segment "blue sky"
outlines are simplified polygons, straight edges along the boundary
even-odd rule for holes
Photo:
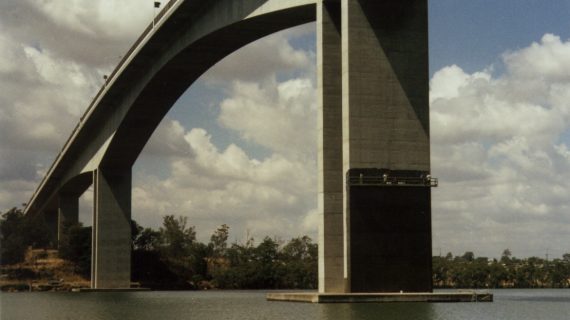
[[[430,65],[432,144],[432,169],[442,185],[433,193],[434,252],[475,251],[476,255],[497,256],[507,247],[517,256],[544,255],[547,249],[553,257],[570,251],[570,196],[570,57],[570,0],[543,1],[431,0],[430,5]],[[197,227],[199,239],[206,240],[218,224],[230,224],[232,240],[241,241],[247,233],[258,238],[268,234],[284,239],[306,233],[316,238],[316,155],[315,46],[314,25],[306,25],[265,38],[233,54],[209,71],[182,96],[159,127],[134,167],[133,196],[133,216],[140,224],[157,228],[165,214],[185,215]],[[0,171],[0,212],[27,201],[102,81],[149,22],[153,12],[151,0],[144,9],[138,0],[68,1],[10,0],[0,2]],[[88,222],[91,214],[92,190],[82,197],[82,220]]]
[[[500,69],[500,56],[505,52],[522,48],[539,39],[546,33],[554,33],[565,39],[570,38],[570,20],[567,16],[570,12],[570,0],[504,0],[500,1],[484,0],[431,0],[429,4],[430,50],[430,70],[431,76],[436,71],[447,65],[454,64],[459,65],[468,72],[478,71],[489,65],[494,64]]]

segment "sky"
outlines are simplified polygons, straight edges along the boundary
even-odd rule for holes
[[[440,186],[432,191],[433,254],[474,252],[478,256],[498,257],[508,247],[516,257],[559,257],[570,249],[570,62],[570,0],[430,0],[430,103],[432,175],[439,178]],[[209,70],[179,99],[153,135],[133,168],[132,217],[143,226],[158,228],[166,214],[187,216],[190,224],[196,226],[198,238],[205,242],[218,225],[229,224],[231,241],[244,241],[248,235],[260,240],[265,234],[284,240],[307,234],[317,239],[316,191],[316,133],[315,24],[308,24],[269,36],[236,52]],[[103,81],[154,16],[153,1],[129,0],[0,0],[0,213],[27,202]],[[93,195],[91,189],[81,197],[81,220],[89,225]]]

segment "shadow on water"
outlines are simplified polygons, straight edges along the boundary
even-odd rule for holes
[[[325,304],[319,305],[319,320],[345,319],[356,320],[377,320],[388,319],[411,320],[423,320],[438,319],[432,304],[422,303],[385,303],[381,304],[367,303],[360,304]]]

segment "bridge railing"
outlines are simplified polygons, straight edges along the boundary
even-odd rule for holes
[[[58,153],[48,170],[42,179],[36,191],[32,196],[28,204],[31,204],[37,193],[48,177],[53,172],[54,168],[73,139],[81,126],[85,118],[87,118],[93,108],[97,103],[104,92],[108,84],[112,82],[121,69],[148,35],[153,31],[155,27],[172,7],[180,0],[170,0],[153,19],[151,23],[147,26],[143,32],[124,55],[108,77],[105,78],[105,82],[100,88],[80,118],[80,120],[76,125]]]

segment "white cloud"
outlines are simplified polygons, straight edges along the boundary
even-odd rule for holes
[[[315,27],[315,23],[311,23],[296,27],[268,36],[250,44],[239,50],[233,53],[213,67],[205,76],[206,80],[215,83],[224,82],[231,80],[254,81],[258,82],[272,77],[277,73],[290,75],[300,71],[306,75],[314,75],[315,61],[315,53],[311,51],[307,51],[293,47],[290,41],[292,39],[314,34]]]
[[[105,41],[129,38],[137,34],[141,31],[140,25],[149,24],[153,16],[152,2],[143,3],[139,1],[124,1],[104,0],[94,1],[72,0],[53,0],[49,1],[39,0],[27,0],[31,5],[46,16],[49,20],[62,27],[92,38],[104,39]]]
[[[519,79],[533,80],[537,79],[540,80],[558,82],[566,82],[570,81],[570,73],[567,71],[570,70],[570,47],[567,42],[561,41],[560,37],[552,34],[545,34],[539,43],[535,42],[528,47],[520,50],[504,54],[503,58],[506,64],[510,74]]]
[[[285,237],[298,234],[295,229],[314,205],[312,200],[316,195],[312,187],[315,183],[314,171],[310,164],[285,158],[277,153],[261,161],[250,158],[242,148],[232,144],[224,150],[220,150],[213,144],[207,132],[196,127],[185,134],[185,140],[191,150],[191,156],[178,158],[170,163],[172,175],[165,179],[158,179],[147,176],[137,177],[133,195],[134,212],[142,224],[158,225],[160,217],[167,214],[177,214],[189,216],[191,223],[197,226],[204,237],[219,224],[225,223],[230,225],[234,233],[240,235],[249,229],[255,237],[269,234]]]
[[[77,123],[80,116],[103,81],[102,75],[110,70],[118,61],[118,56],[123,53],[141,30],[143,10],[132,10],[140,5],[134,0],[111,4],[112,1],[97,2],[48,0],[0,1],[0,97],[0,195],[0,210],[27,201],[48,167]],[[148,12],[152,13],[152,6],[150,2]],[[109,32],[109,26],[118,29]]]
[[[163,157],[178,156],[186,156],[192,152],[184,140],[185,129],[179,121],[168,118],[170,117],[165,117],[155,131],[145,146],[143,153],[146,156],[159,156]]]
[[[292,156],[292,153],[301,153],[305,155],[314,155],[316,150],[316,101],[314,84],[310,80],[306,79],[294,79],[279,83],[272,79],[262,84],[249,82],[235,82],[232,87],[230,96],[221,103],[221,109],[219,121],[223,126],[237,131],[245,140],[252,141],[271,150]]]
[[[567,155],[569,142],[562,137],[570,127],[570,101],[567,97],[570,90],[570,62],[569,58],[570,42],[561,42],[559,37],[547,34],[540,43],[503,55],[507,72],[497,77],[488,69],[468,75],[457,66],[446,67],[435,73],[431,81],[432,166],[434,175],[439,176],[442,186],[433,192],[434,222],[434,245],[454,250],[458,254],[478,247],[478,254],[498,256],[505,247],[520,255],[537,255],[549,248],[560,253],[570,248],[556,245],[561,243],[560,239],[570,240],[561,225],[569,225],[570,160]]]

